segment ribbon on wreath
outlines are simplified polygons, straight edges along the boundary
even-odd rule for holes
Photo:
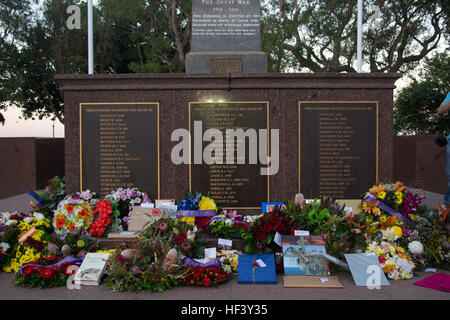
[[[177,211],[177,214],[186,217],[207,217],[216,215],[216,210],[212,209],[214,210],[185,210]]]
[[[404,222],[408,219],[400,213],[391,208],[382,202],[377,200],[376,198],[369,194],[367,194],[365,198],[366,202],[367,200],[370,201],[372,203],[379,202],[378,207],[382,210],[391,215],[396,217],[400,222]]]
[[[70,256],[67,257],[52,265],[47,266],[36,264],[27,264],[21,267],[19,270],[20,275],[22,275],[22,271],[24,268],[31,267],[39,267],[43,268],[48,269],[55,267],[60,267],[61,265],[68,264],[81,264],[81,262],[85,259],[83,258],[77,258]]]
[[[44,199],[37,194],[37,193],[32,190],[31,190],[27,193],[32,197],[37,201],[38,201],[38,207],[41,208],[42,208],[42,205],[44,201]]]
[[[35,233],[37,232],[37,230],[34,226],[20,234],[18,238],[18,243],[21,244],[23,243],[30,237]]]

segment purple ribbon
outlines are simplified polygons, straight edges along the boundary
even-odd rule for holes
[[[206,263],[202,263],[195,260],[191,258],[187,257],[186,257],[182,260],[182,264],[185,264],[189,266],[198,267],[196,266],[203,267],[210,267],[214,266],[218,267],[223,265],[221,263],[218,259],[214,259]]]
[[[183,211],[178,211],[177,214],[182,215],[185,217],[202,217],[215,216],[216,214],[216,210],[181,210]]]
[[[59,267],[62,265],[68,263],[66,264],[76,263],[76,264],[80,263],[85,259],[83,258],[79,259],[71,256],[69,256],[67,257],[55,264],[48,266],[41,265],[37,264],[29,264],[22,266],[19,270],[20,275],[22,275],[22,269],[23,269],[27,267],[33,266],[47,268],[45,269],[51,268],[55,266]]]
[[[395,216],[400,222],[404,222],[408,219],[400,213],[394,210],[385,204],[381,201],[377,200],[377,199],[370,195],[367,195],[366,197],[366,201],[368,199],[369,201],[373,203],[375,202],[379,202],[378,207],[389,214]]]

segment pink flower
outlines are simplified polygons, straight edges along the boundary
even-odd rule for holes
[[[381,264],[384,264],[386,261],[387,260],[383,257],[381,255],[378,259]]]

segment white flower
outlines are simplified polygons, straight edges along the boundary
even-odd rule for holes
[[[17,224],[17,220],[8,220],[5,224],[5,226],[10,226],[16,224]]]
[[[44,220],[45,218],[45,217],[42,213],[36,212],[32,215],[39,221]]]
[[[28,224],[31,223],[32,223],[33,219],[32,217],[27,217],[23,219],[24,222]]]
[[[408,244],[408,248],[411,253],[411,254],[416,255],[421,255],[423,252],[424,248],[421,242],[417,241],[413,241]]]
[[[1,242],[0,245],[0,250],[5,253],[10,249],[10,247],[9,243],[3,242]]]

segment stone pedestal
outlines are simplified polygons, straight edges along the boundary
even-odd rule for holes
[[[192,52],[186,55],[186,73],[215,73],[238,72],[251,74],[260,73],[267,73],[267,57],[264,52],[252,51],[212,51],[208,52],[204,51],[205,52]]]

